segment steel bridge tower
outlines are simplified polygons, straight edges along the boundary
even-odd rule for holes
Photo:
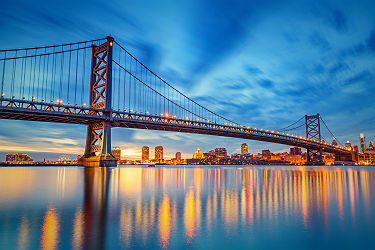
[[[310,115],[312,116],[305,115],[306,133],[306,138],[313,140],[317,140],[317,141],[321,142],[320,120],[320,114],[318,113],[315,115]],[[320,148],[314,149],[316,148],[307,148],[307,160],[306,164],[309,165],[324,165],[322,154],[322,149]]]
[[[92,52],[91,71],[90,86],[89,107],[95,109],[101,110],[101,116],[105,117],[105,121],[95,122],[88,123],[87,129],[86,146],[84,156],[80,159],[80,163],[84,166],[89,167],[109,167],[116,166],[117,162],[111,153],[111,131],[112,109],[111,105],[112,77],[112,54],[114,38],[108,36],[106,42],[98,46],[92,44]]]

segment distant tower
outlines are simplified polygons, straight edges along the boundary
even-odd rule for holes
[[[360,144],[361,152],[364,153],[365,149],[365,137],[363,133],[361,133],[360,136]]]
[[[156,146],[155,149],[155,161],[161,163],[159,162],[163,162],[163,146]]]
[[[247,154],[248,154],[248,145],[246,143],[242,143],[244,144],[241,144],[241,153],[242,155]]]
[[[147,146],[143,146],[142,149],[142,159],[143,163],[145,161],[149,161],[149,147]]]
[[[176,160],[181,160],[181,152],[177,152],[175,156]]]

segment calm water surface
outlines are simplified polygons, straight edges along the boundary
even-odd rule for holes
[[[132,166],[116,168],[111,170],[58,167],[49,168],[37,167],[0,167],[0,249],[88,249],[158,248],[233,249],[239,248],[276,249],[316,249],[320,248],[365,249],[375,249],[375,167],[264,167],[175,167],[145,168]]]

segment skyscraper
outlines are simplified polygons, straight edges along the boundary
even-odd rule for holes
[[[161,163],[159,162],[163,162],[163,146],[156,146],[155,149],[155,161]]]
[[[360,144],[361,152],[364,153],[365,149],[366,145],[365,147],[365,137],[363,133],[361,133],[360,136]]]
[[[149,161],[149,147],[147,146],[143,146],[142,149],[142,159],[143,163],[145,161]]]
[[[181,160],[181,152],[177,152],[175,156],[176,161],[177,160]]]
[[[242,155],[247,154],[248,154],[248,145],[246,143],[242,143],[244,144],[241,144],[241,153]]]

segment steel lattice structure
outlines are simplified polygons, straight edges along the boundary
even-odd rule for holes
[[[320,117],[319,112],[318,114],[309,116],[305,114],[306,134],[306,138],[320,142],[321,142],[320,120]],[[323,159],[322,156],[322,150],[321,146],[316,148],[307,148],[307,165],[324,165]]]
[[[332,145],[321,141],[319,115],[305,116],[306,130],[306,137],[293,136],[283,132],[263,130],[241,125],[221,116],[192,100],[157,75],[131,54],[111,37],[68,44],[0,51],[0,78],[1,84],[0,119],[12,119],[51,122],[81,124],[87,124],[86,148],[84,157],[87,161],[84,165],[112,166],[114,159],[111,155],[111,127],[121,127],[160,130],[213,135],[249,139],[302,147],[308,150],[308,164],[320,164],[322,151],[349,156],[351,152],[342,147]],[[99,162],[104,164],[97,164],[92,162]]]

